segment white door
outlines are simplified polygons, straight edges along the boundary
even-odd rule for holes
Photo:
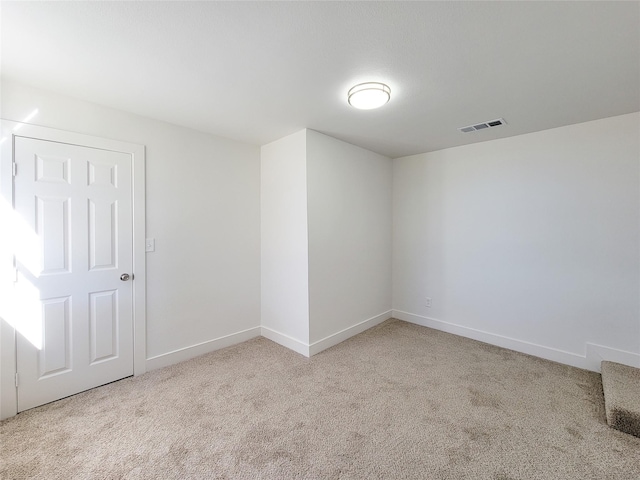
[[[17,270],[16,297],[21,319],[17,332],[18,411],[29,409],[133,374],[133,337],[132,278],[127,279],[123,274],[132,276],[133,254],[132,209],[132,162],[130,154],[31,138],[15,137],[14,157],[17,168],[14,184],[14,208],[25,228],[16,256]]]

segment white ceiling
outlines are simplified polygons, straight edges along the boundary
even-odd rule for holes
[[[260,146],[306,127],[392,157],[396,157],[556,127],[640,110],[640,2],[126,2],[2,2],[2,77],[38,87]],[[377,111],[357,111],[346,103],[346,91],[361,81],[383,81],[392,87],[392,101]],[[509,125],[465,135],[456,128],[501,117],[505,118]]]

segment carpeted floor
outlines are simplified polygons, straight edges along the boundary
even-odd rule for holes
[[[614,362],[604,361],[602,365],[602,379],[605,403],[605,411],[608,425],[626,433],[640,437],[640,369]]]
[[[640,479],[640,439],[607,427],[599,375],[392,319],[308,360],[262,337],[164,369],[104,386],[21,414],[1,424],[1,479],[184,479],[188,478],[429,479],[475,480],[570,479]]]

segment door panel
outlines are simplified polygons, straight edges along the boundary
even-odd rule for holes
[[[52,375],[70,371],[71,367],[71,340],[70,311],[70,297],[61,297],[42,300],[42,346],[40,351],[38,352],[39,378],[44,378]]]
[[[24,300],[37,306],[24,304],[23,325],[17,327],[18,412],[89,389],[133,374],[133,338],[132,281],[120,281],[121,273],[132,273],[133,257],[131,159],[130,154],[16,136],[14,153],[17,166],[15,181],[15,210],[34,235],[35,241],[24,243],[31,248],[23,248],[17,255],[18,281],[16,287],[33,293]]]
[[[70,207],[70,199],[66,197],[54,197],[36,196],[35,217],[36,228],[35,232],[38,237],[42,239],[42,246],[43,250],[40,275],[69,273],[70,239],[69,211]]]
[[[118,310],[117,306],[118,294],[117,290],[102,292],[94,292],[90,294],[90,318],[91,364],[118,356],[117,330],[118,324]]]
[[[90,261],[89,266],[90,270],[109,268],[114,269],[116,265],[117,250],[116,252],[117,243],[116,241],[117,221],[116,217],[118,207],[117,202],[113,202],[109,203],[105,202],[97,203],[89,198],[89,241]]]

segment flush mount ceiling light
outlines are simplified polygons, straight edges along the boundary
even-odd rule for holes
[[[351,88],[348,93],[348,101],[350,105],[356,108],[365,110],[378,108],[387,103],[390,99],[390,87],[382,83],[372,82],[358,84]]]

